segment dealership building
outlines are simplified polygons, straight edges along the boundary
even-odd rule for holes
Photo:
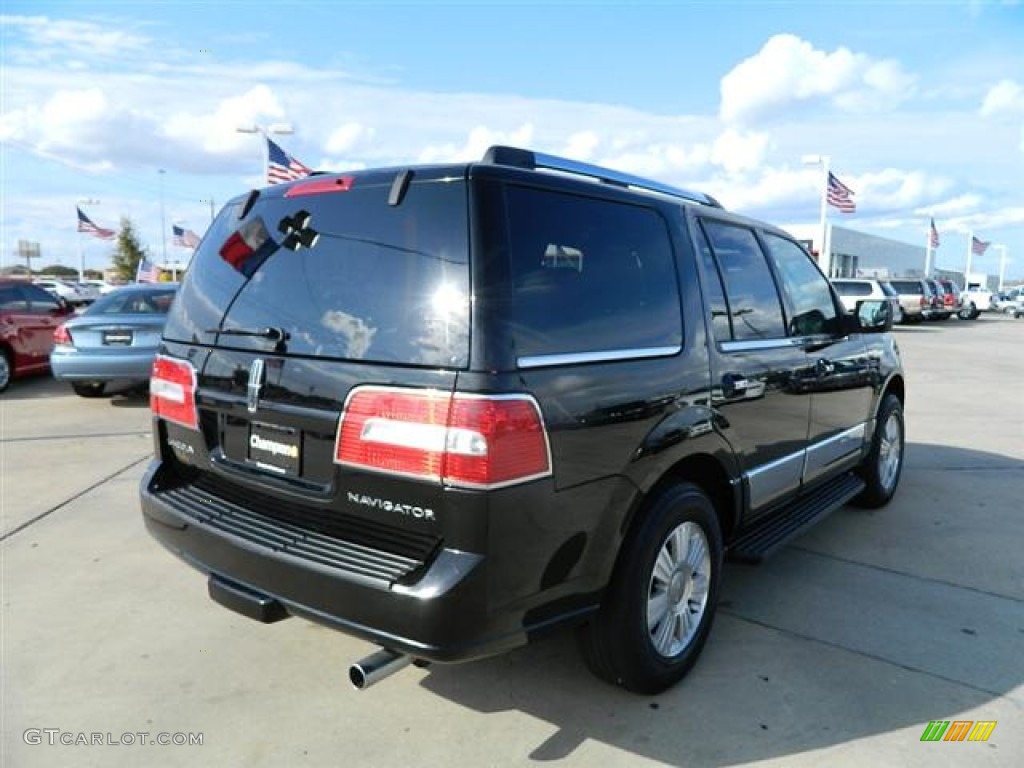
[[[924,245],[915,245],[865,233],[830,223],[828,241],[831,258],[828,264],[818,260],[832,278],[864,277],[872,278],[924,277],[927,267],[931,276],[951,279],[963,286],[964,271],[937,269],[934,265],[935,252],[930,263],[926,268],[927,253]],[[787,231],[817,255],[820,251],[821,228],[818,224],[786,227]],[[993,276],[986,276],[986,282],[993,283]],[[995,289],[996,285],[992,284],[988,288]]]

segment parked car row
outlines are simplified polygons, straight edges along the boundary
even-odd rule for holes
[[[111,381],[139,384],[147,381],[168,311],[178,286],[170,283],[128,285],[103,295],[77,311],[67,299],[59,298],[39,284],[22,279],[0,278],[0,393],[8,387],[12,379],[50,370],[57,379],[70,382],[75,392],[83,397],[96,397],[103,393]]]
[[[853,312],[857,301],[869,298],[877,299],[887,297],[893,304],[893,315],[896,323],[911,323],[926,320],[947,320],[954,315],[963,320],[976,320],[981,312],[997,308],[986,292],[976,291],[964,294],[954,280],[945,279],[919,278],[880,279],[867,278],[845,278],[832,280],[847,311]],[[984,306],[979,306],[978,301],[985,297]]]

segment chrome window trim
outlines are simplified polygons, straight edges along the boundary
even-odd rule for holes
[[[575,353],[562,353],[517,357],[517,367],[521,369],[527,369],[587,363],[624,361],[649,358],[674,356],[683,350],[681,345],[670,346],[612,350]]]

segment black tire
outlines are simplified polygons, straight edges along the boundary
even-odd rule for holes
[[[11,362],[11,358],[5,349],[0,349],[0,392],[6,391],[13,377],[13,366]]]
[[[701,489],[689,483],[670,487],[651,501],[638,527],[623,544],[611,584],[595,617],[579,631],[580,648],[589,667],[598,677],[637,693],[657,694],[681,680],[697,660],[709,633],[715,612],[723,561],[722,534],[713,505]],[[663,603],[664,611],[653,627],[649,626],[648,612],[658,612]],[[660,554],[662,570],[672,575],[666,580],[654,572]],[[674,552],[686,549],[686,556],[674,562]],[[658,650],[657,642],[667,647],[668,654]],[[701,555],[701,542],[706,546],[706,557]]]
[[[84,398],[97,398],[103,396],[105,389],[105,382],[72,382],[72,388],[77,395]]]
[[[901,401],[894,395],[888,394],[884,398],[878,410],[875,428],[869,453],[860,466],[859,473],[866,484],[865,489],[852,501],[859,506],[869,508],[879,508],[887,504],[893,496],[898,485],[904,462],[905,438],[905,426]]]

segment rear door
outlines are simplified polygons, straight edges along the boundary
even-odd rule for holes
[[[788,334],[780,295],[775,279],[752,227],[704,216],[697,237],[704,273],[715,349],[712,358],[713,402],[728,426],[726,433],[743,466],[752,514],[756,515],[799,487],[803,470],[811,403],[810,395],[800,384],[806,377],[807,356],[797,340]]]
[[[27,284],[20,287],[28,303],[28,311],[18,319],[23,337],[26,341],[26,349],[32,357],[33,365],[45,365],[54,344],[53,337],[54,332],[68,313],[53,295],[38,286]]]

